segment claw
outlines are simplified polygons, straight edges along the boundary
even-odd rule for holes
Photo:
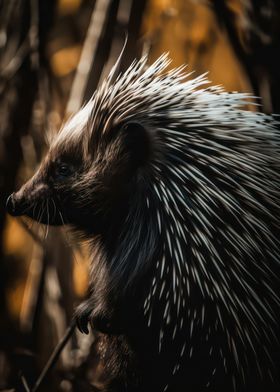
[[[76,323],[77,327],[81,333],[89,334],[89,323],[91,328],[104,334],[114,335],[117,334],[121,334],[121,330],[116,323],[112,323],[111,319],[106,317],[94,314],[91,304],[87,301],[86,301],[79,305],[76,311],[74,316]]]
[[[77,326],[81,333],[89,334],[88,323],[88,315],[81,315],[82,316],[78,316],[76,319]]]
[[[88,324],[89,322],[89,318],[90,312],[82,308],[78,308],[75,315],[75,319],[76,321],[77,327],[81,333],[89,334]]]

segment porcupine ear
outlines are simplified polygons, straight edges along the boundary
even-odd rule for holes
[[[136,122],[129,122],[122,126],[121,130],[124,148],[129,157],[129,164],[132,164],[131,169],[137,169],[137,168],[145,165],[150,155],[151,147],[151,141],[147,130],[140,124]]]

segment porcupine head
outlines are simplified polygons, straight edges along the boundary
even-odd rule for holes
[[[186,78],[182,67],[167,72],[169,58],[164,55],[148,68],[145,57],[131,65],[127,71],[115,79],[113,71],[82,109],[68,120],[51,144],[45,159],[33,177],[17,192],[10,196],[7,203],[8,211],[13,215],[26,215],[45,224],[55,225],[68,224],[80,231],[89,239],[95,239],[94,246],[99,250],[96,265],[92,270],[93,292],[91,299],[82,306],[79,315],[80,328],[87,332],[87,321],[97,315],[102,328],[106,330],[108,320],[117,319],[115,329],[130,331],[132,324],[155,331],[152,344],[159,355],[164,354],[165,346],[172,346],[174,361],[171,367],[172,375],[178,372],[184,358],[198,363],[202,357],[213,363],[206,372],[205,387],[220,372],[231,373],[232,384],[236,384],[236,377],[247,378],[244,369],[250,361],[260,374],[270,370],[270,348],[275,342],[275,320],[279,311],[279,301],[276,289],[274,266],[278,263],[279,241],[276,234],[279,229],[279,173],[275,152],[279,150],[279,135],[269,116],[244,110],[240,107],[246,102],[246,95],[225,93],[221,87],[203,87],[207,81],[203,75],[193,79]],[[133,306],[127,307],[129,298],[133,298]]]

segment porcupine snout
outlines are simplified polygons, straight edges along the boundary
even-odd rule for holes
[[[12,216],[21,216],[23,215],[28,216],[36,220],[41,220],[37,218],[39,217],[39,212],[42,208],[42,204],[49,196],[50,191],[48,185],[44,183],[40,177],[35,174],[32,178],[23,185],[18,191],[13,193],[7,198],[6,205],[6,209],[8,213]]]
[[[18,191],[11,194],[7,199],[6,204],[6,208],[8,213],[13,216],[29,215],[30,211],[38,201],[46,196],[47,187],[42,184],[38,182],[32,178],[32,179],[22,186]]]

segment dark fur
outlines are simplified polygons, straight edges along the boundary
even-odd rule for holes
[[[14,215],[27,215],[46,224],[71,224],[74,229],[81,231],[90,242],[92,257],[90,296],[76,311],[77,324],[81,331],[88,333],[88,323],[101,332],[98,347],[105,374],[104,391],[154,392],[163,391],[168,383],[168,391],[192,392],[213,391],[231,392],[235,387],[238,392],[271,392],[279,390],[279,342],[265,343],[274,363],[270,363],[262,351],[262,325],[256,326],[260,331],[260,341],[255,348],[259,364],[264,370],[261,378],[251,348],[244,347],[244,359],[241,353],[241,369],[237,369],[233,347],[230,353],[228,340],[234,335],[236,327],[235,320],[223,304],[218,304],[223,311],[221,322],[230,335],[226,334],[221,325],[217,325],[217,303],[211,295],[205,298],[195,280],[191,281],[190,296],[184,290],[188,312],[182,316],[176,313],[176,306],[170,310],[171,322],[163,325],[162,316],[165,306],[164,298],[154,305],[152,324],[148,326],[143,304],[154,284],[153,279],[157,269],[156,262],[161,255],[164,238],[159,228],[156,211],[162,209],[160,200],[155,197],[150,199],[149,211],[145,206],[146,195],[151,193],[151,186],[157,179],[150,163],[158,159],[164,168],[168,155],[165,150],[168,142],[154,130],[168,124],[168,115],[154,121],[154,128],[142,121],[127,121],[113,126],[106,135],[101,127],[90,133],[67,139],[62,143],[54,143],[37,173],[20,191],[10,197],[7,209]],[[243,229],[222,203],[217,208],[226,223],[222,223],[213,216],[213,225],[219,226],[230,222],[238,231]],[[203,169],[218,187],[222,187],[239,201],[238,190],[224,184],[219,176],[215,177],[211,168]],[[231,248],[230,244],[222,244],[222,238],[218,235],[212,240],[218,242],[223,260],[229,267],[224,273],[228,273],[232,262],[227,253]],[[266,273],[260,270],[257,265],[260,254],[256,251],[256,265],[251,267],[250,273],[258,280]],[[186,353],[180,359],[180,367],[172,374],[184,342],[187,346]],[[180,316],[184,327],[176,334],[176,341],[172,340],[173,326],[180,323]],[[267,256],[267,261],[275,276],[279,271],[279,266]],[[159,334],[164,327],[164,345],[159,355]],[[242,288],[232,276],[232,293],[236,293]],[[187,264],[191,256],[188,246],[182,244]],[[217,279],[215,267],[208,263],[209,274]],[[278,278],[272,278],[271,284],[279,294]],[[225,349],[226,369],[219,351],[220,346]],[[248,328],[248,320],[238,313],[244,328]],[[166,285],[172,287],[172,277],[166,273]],[[260,301],[265,287],[258,283]],[[274,335],[279,333],[279,327],[271,323]],[[263,217],[260,212],[259,219],[269,223],[270,217]],[[186,213],[186,223],[191,230],[191,221]],[[273,312],[277,313],[278,305],[270,304]],[[191,184],[190,189],[194,194],[197,190],[195,184]],[[213,133],[205,131],[205,138],[211,138]],[[272,212],[277,220],[279,216],[279,209]],[[168,220],[163,221],[163,231],[169,224]],[[192,203],[192,193],[185,199]],[[278,229],[273,221],[269,227]],[[238,354],[243,350],[239,341]],[[177,161],[184,158],[178,152]],[[248,204],[248,211],[255,211]],[[223,170],[229,170],[226,163]]]

